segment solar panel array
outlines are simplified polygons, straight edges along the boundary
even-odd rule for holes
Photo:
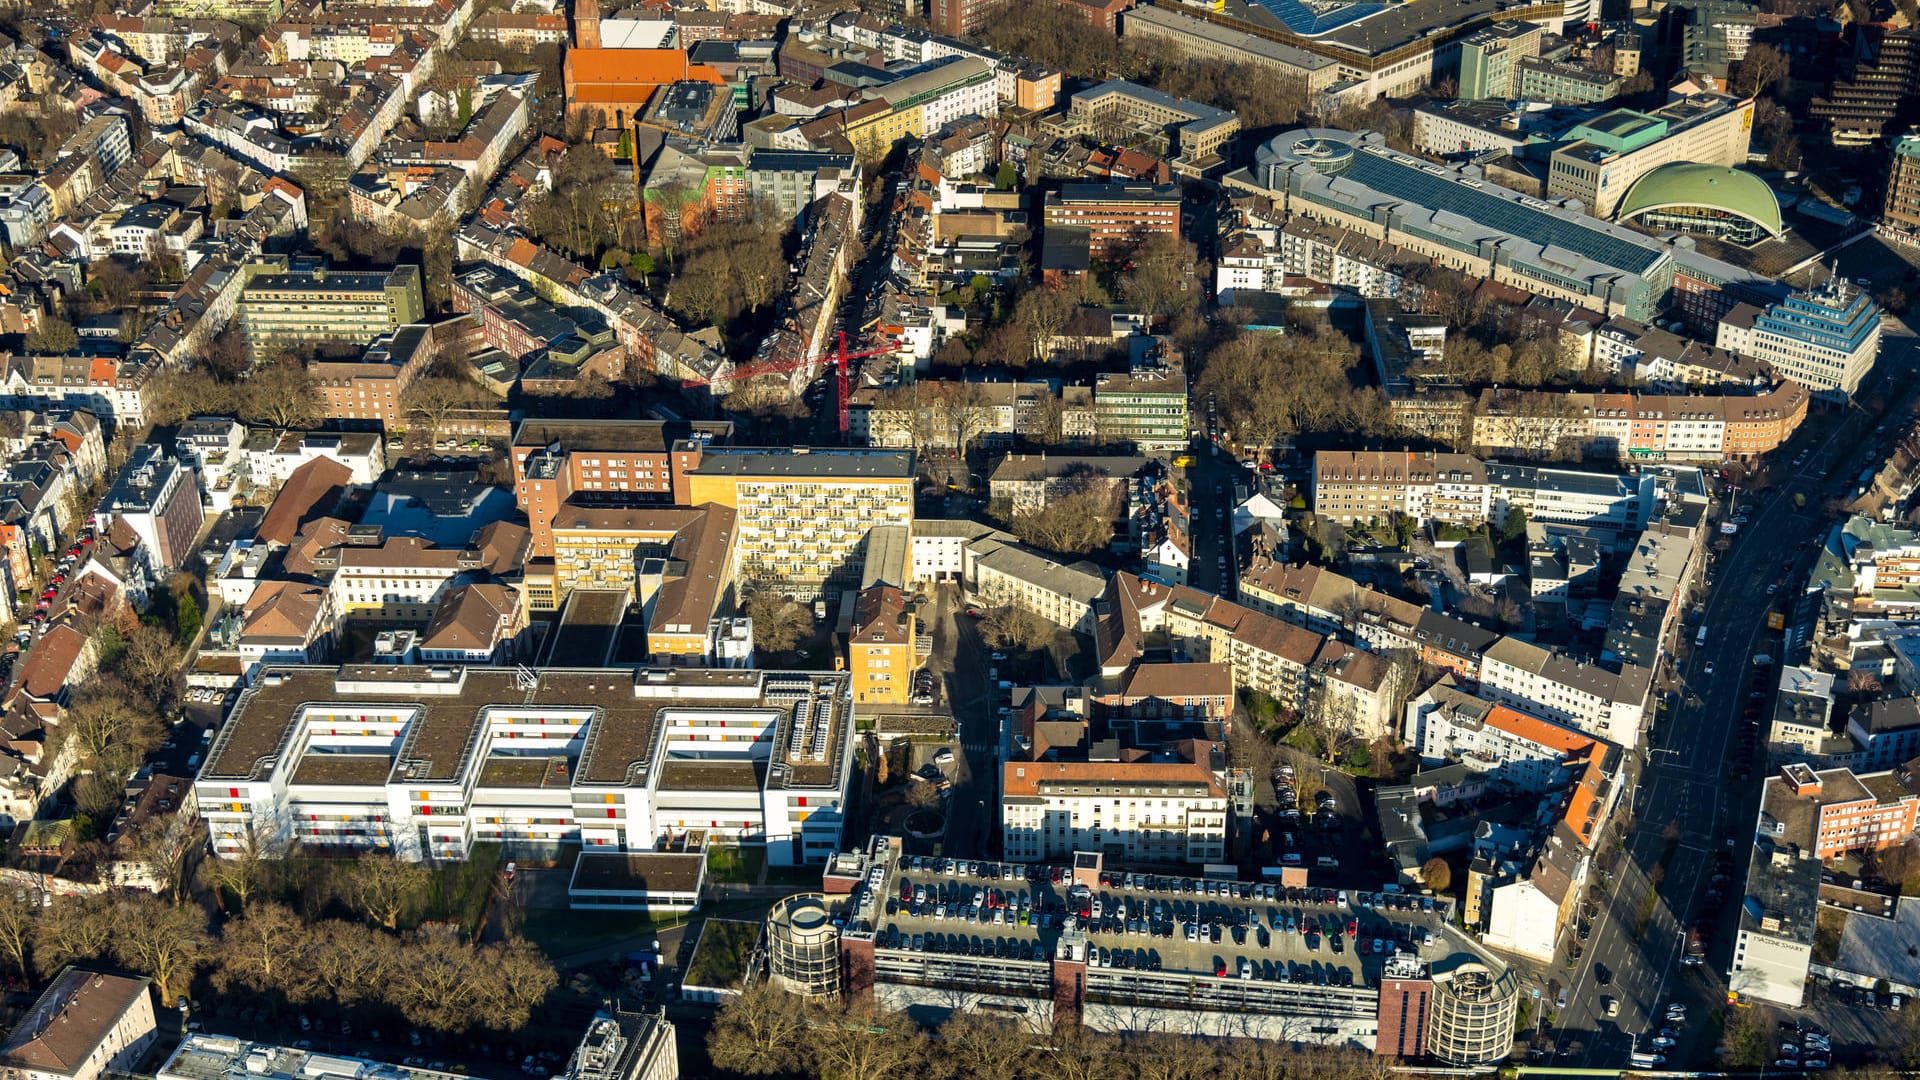
[[[1644,274],[1664,256],[1663,252],[1576,220],[1572,212],[1559,210],[1539,200],[1512,200],[1461,184],[1444,175],[1432,175],[1418,165],[1404,165],[1381,153],[1365,151],[1354,155],[1340,175],[1372,189],[1437,211],[1450,211],[1486,227],[1542,244],[1563,247],[1605,267],[1639,275]]]
[[[825,761],[832,716],[832,704],[830,700],[823,698],[815,703],[811,740],[808,747],[809,755],[816,761]]]
[[[1385,3],[1306,3],[1301,0],[1257,0],[1260,6],[1281,22],[1288,31],[1305,36],[1319,35],[1384,11],[1393,5]]]
[[[788,756],[790,760],[799,760],[804,754],[807,744],[807,713],[805,702],[794,704],[791,718]]]
[[[812,682],[802,679],[780,679],[768,678],[764,684],[764,695],[768,701],[785,702],[798,701],[810,696],[812,691]]]

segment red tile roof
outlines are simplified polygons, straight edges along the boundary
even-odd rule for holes
[[[351,469],[331,458],[319,457],[295,469],[272,503],[256,534],[260,542],[289,546],[305,522],[333,510],[351,479]]]

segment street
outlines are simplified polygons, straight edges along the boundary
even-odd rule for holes
[[[947,772],[953,784],[946,805],[947,820],[944,853],[989,856],[998,851],[997,766],[1001,752],[1001,728],[996,708],[1005,702],[987,676],[992,662],[981,640],[975,620],[963,614],[959,585],[943,584],[936,587],[934,615],[928,625],[934,636],[934,656],[951,658],[951,669],[943,673],[945,698],[955,720],[962,751]]]
[[[1236,484],[1244,483],[1244,473],[1233,456],[1212,453],[1208,444],[1192,451],[1193,463],[1187,471],[1192,522],[1193,552],[1188,584],[1227,599],[1234,599],[1237,594],[1237,565],[1231,532]]]
[[[1714,1047],[1699,1044],[1708,1014],[1725,1007],[1725,978],[1740,913],[1736,888],[1743,882],[1763,775],[1749,770],[1744,751],[1736,758],[1735,735],[1749,685],[1744,675],[1754,654],[1779,651],[1769,646],[1767,582],[1784,581],[1789,596],[1805,573],[1830,522],[1821,508],[1823,497],[1851,479],[1871,450],[1871,416],[1851,405],[1819,442],[1799,441],[1776,454],[1784,466],[1798,446],[1815,446],[1801,468],[1758,496],[1736,491],[1736,501],[1755,503],[1749,522],[1716,569],[1720,586],[1709,591],[1702,618],[1685,627],[1707,627],[1707,641],[1676,666],[1685,689],[1676,707],[1650,728],[1646,754],[1631,757],[1626,771],[1634,822],[1600,908],[1589,947],[1572,976],[1568,1007],[1558,1011],[1552,1026],[1558,1063],[1594,1067],[1624,1065],[1638,1035],[1660,1025],[1650,1022],[1666,1000],[1686,1003],[1693,1021],[1669,1056],[1675,1062],[1707,1060]],[[1719,916],[1705,965],[1687,969],[1678,964],[1688,930],[1719,851],[1732,855],[1731,900]],[[1890,338],[1882,358],[1883,384],[1903,385],[1893,375],[1910,369],[1914,338]],[[1653,875],[1663,876],[1649,920],[1640,926]],[[1606,1019],[1600,997],[1619,1000],[1619,1015]],[[1907,389],[1890,406],[1896,415],[1913,390]],[[1596,964],[1612,976],[1604,988],[1595,976]],[[1806,494],[1805,507],[1794,506],[1795,493]]]

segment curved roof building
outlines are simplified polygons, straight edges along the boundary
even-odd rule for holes
[[[1740,243],[1752,243],[1764,238],[1777,238],[1784,232],[1780,206],[1771,188],[1756,175],[1736,168],[1691,163],[1672,163],[1652,170],[1635,182],[1621,202],[1616,215],[1620,221],[1638,220],[1650,226],[1703,234]]]
[[[1569,205],[1530,197],[1485,180],[1477,170],[1443,167],[1387,147],[1380,133],[1302,127],[1282,133],[1255,148],[1252,168],[1225,181],[1274,199],[1276,208],[1383,240],[1449,269],[1638,320],[1649,319],[1672,286],[1675,262],[1668,245],[1656,238],[1586,214]]]
[[[841,988],[840,933],[832,918],[826,897],[818,893],[802,893],[782,899],[769,910],[767,928],[769,970],[776,984],[793,993],[816,999],[837,998]]]

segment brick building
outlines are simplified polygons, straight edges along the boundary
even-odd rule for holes
[[[1107,260],[1155,235],[1179,236],[1182,198],[1179,189],[1173,185],[1069,183],[1046,195],[1042,219],[1046,228],[1064,226],[1088,229],[1090,256]]]
[[[406,325],[376,341],[357,360],[316,360],[307,367],[318,389],[325,420],[378,422],[386,433],[405,428],[405,392],[432,362],[431,332],[427,325]]]
[[[1118,33],[1119,19],[1122,13],[1134,8],[1134,0],[1052,0],[1057,6],[1096,27],[1111,33]]]
[[[992,18],[1006,6],[1006,0],[931,0],[928,10],[930,28],[934,33],[951,37],[962,37],[982,30]]]

